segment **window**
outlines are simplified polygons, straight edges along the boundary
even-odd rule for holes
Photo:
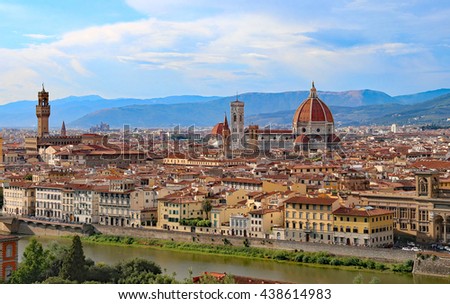
[[[4,255],[8,258],[11,258],[13,255],[13,246],[12,244],[8,244],[6,247],[6,255]]]
[[[5,278],[8,280],[12,274],[13,270],[12,266],[6,266],[5,269]]]

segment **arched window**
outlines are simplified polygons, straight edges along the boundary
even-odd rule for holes
[[[428,183],[426,179],[424,178],[420,178],[419,183],[419,195],[426,195],[428,192]]]
[[[236,122],[237,120],[237,116],[234,112],[233,117],[233,121]]]

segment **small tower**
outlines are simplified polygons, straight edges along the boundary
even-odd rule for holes
[[[426,171],[422,172],[415,172],[416,184],[416,195],[420,197],[434,198],[438,197],[439,193],[439,172],[431,171]]]
[[[238,96],[236,96],[236,100],[230,103],[231,121],[231,138],[232,136],[231,142],[233,150],[242,149],[244,144],[242,143],[244,135],[244,102],[238,100]]]
[[[45,91],[44,86],[43,84],[42,86],[42,91],[38,92],[38,105],[36,105],[36,115],[38,120],[37,135],[38,138],[41,138],[49,134],[49,120],[50,112],[49,97],[49,93]]]
[[[65,124],[65,123],[63,120],[62,125],[60,132],[60,136],[63,137],[67,137],[66,129]]]

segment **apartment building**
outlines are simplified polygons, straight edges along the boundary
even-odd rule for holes
[[[369,207],[349,208],[343,206],[333,211],[334,222],[333,225],[334,236],[333,240],[335,244],[341,244],[358,246],[385,247],[393,245],[394,241],[394,223],[393,216],[394,212],[388,210],[376,209]]]
[[[318,197],[297,196],[289,198],[285,202],[285,239],[306,242],[318,242],[331,243],[333,239],[333,223],[332,210],[339,208],[339,201],[337,198],[325,197]]]
[[[35,214],[35,190],[32,183],[23,181],[24,182],[12,182],[4,184],[3,193],[3,212],[5,215],[18,216],[31,216]]]

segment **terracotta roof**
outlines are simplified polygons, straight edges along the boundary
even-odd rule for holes
[[[19,237],[18,236],[8,235],[0,235],[0,242],[14,241],[19,240]]]
[[[355,208],[341,207],[332,212],[334,215],[357,216],[368,216],[372,216],[389,215],[394,213],[395,212],[383,209],[377,209]]]
[[[259,180],[255,179],[241,178],[223,178],[222,181],[225,182],[243,183],[254,184],[262,184],[263,182]]]
[[[320,197],[314,198],[303,196],[297,196],[289,198],[284,202],[286,203],[307,204],[318,205],[331,205],[338,199],[334,198],[328,198],[330,197],[322,198]]]
[[[22,181],[18,181],[16,182],[10,182],[9,184],[10,188],[11,186],[15,187],[28,188],[32,186],[33,184],[32,182]]]
[[[305,100],[302,103],[297,109],[294,115],[293,120],[294,124],[300,123],[317,122],[334,122],[331,112],[328,107],[317,95],[314,85],[311,89],[309,97]]]

